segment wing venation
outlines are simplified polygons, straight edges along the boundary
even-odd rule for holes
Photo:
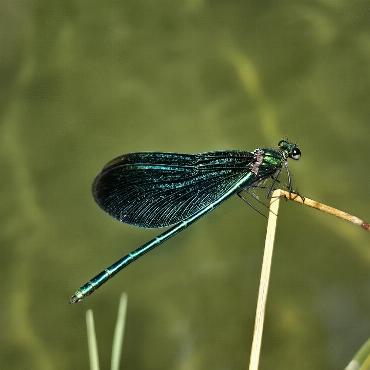
[[[107,164],[96,178],[93,185],[93,195],[100,207],[112,216],[122,222],[143,227],[162,227],[177,223],[188,218],[220,197],[228,190],[243,176],[249,171],[250,165],[253,160],[253,153],[242,151],[227,151],[196,154],[158,153],[154,152],[146,153],[131,153],[115,158]]]

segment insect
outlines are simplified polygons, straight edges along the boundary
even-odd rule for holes
[[[175,225],[123,257],[94,277],[78,289],[70,299],[70,303],[76,303],[93,292],[122,269],[148,252],[183,230],[233,195],[258,186],[263,181],[271,177],[276,182],[281,170],[286,169],[288,181],[287,188],[292,192],[292,184],[287,159],[299,160],[301,152],[297,145],[286,140],[281,140],[276,149],[268,148],[258,148],[253,151],[220,151],[195,154],[148,152],[126,154],[116,158],[106,164],[93,183],[93,196],[100,207],[113,217],[122,222],[145,228],[155,228]]]

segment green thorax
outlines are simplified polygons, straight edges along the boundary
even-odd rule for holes
[[[263,160],[259,168],[258,174],[263,177],[267,176],[276,172],[276,171],[281,169],[283,165],[286,160],[283,153],[279,150],[272,149],[270,148],[265,148],[267,149],[262,149],[263,151]]]

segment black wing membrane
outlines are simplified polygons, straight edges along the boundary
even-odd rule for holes
[[[159,153],[155,152],[133,153],[123,155],[113,160],[107,164],[96,178],[93,185],[93,195],[100,207],[112,216],[122,222],[142,227],[162,227],[177,223],[190,217],[219,198],[250,170],[250,165],[253,161],[253,153],[244,151],[219,151],[198,154]]]

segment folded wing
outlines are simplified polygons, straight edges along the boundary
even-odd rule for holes
[[[253,153],[242,151],[220,151],[198,154],[160,153],[154,152],[125,154],[113,160],[107,164],[96,178],[93,184],[93,194],[96,201],[102,209],[121,222],[143,227],[162,227],[177,223],[190,217],[219,198],[250,170],[250,166],[253,161]]]

